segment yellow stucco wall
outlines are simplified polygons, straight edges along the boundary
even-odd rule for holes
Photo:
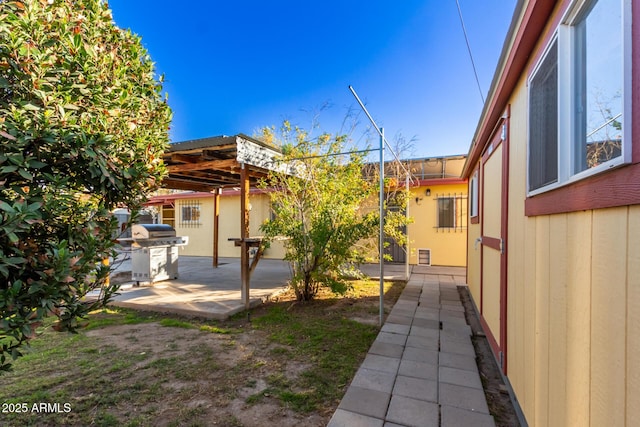
[[[526,86],[523,78],[517,87],[511,100],[510,139],[510,177],[509,181],[507,341],[508,377],[529,425],[536,426],[571,426],[634,425],[640,417],[640,322],[640,206],[623,207],[535,217],[525,217],[527,119]],[[472,226],[468,235],[469,283],[475,302],[479,305],[479,254],[474,248],[475,239],[479,234],[479,226]],[[496,313],[484,313],[486,318]]]
[[[454,266],[466,266],[466,254],[465,250],[467,231],[467,183],[462,183],[419,186],[411,189],[413,195],[410,200],[409,211],[415,222],[409,225],[408,231],[411,244],[410,263],[417,264],[418,249],[431,249],[431,265]],[[190,256],[212,256],[213,248],[213,227],[214,197],[202,197],[195,199],[175,199],[175,218],[173,224],[179,236],[189,236],[189,244],[182,249],[180,254]],[[240,250],[227,239],[240,237],[240,197],[236,195],[222,195],[220,199],[219,228],[219,257],[240,257]],[[267,194],[256,194],[250,196],[250,232],[252,236],[262,235],[259,229],[261,223],[270,216],[270,200]],[[456,210],[456,219],[458,227],[450,229],[437,227],[438,197],[457,197]],[[181,205],[197,203],[200,209],[200,221],[196,224],[185,226],[181,220]],[[273,242],[263,255],[267,258],[281,259],[285,256],[283,242]],[[426,195],[426,188],[430,189],[430,196]],[[164,221],[161,214],[160,222]]]
[[[179,254],[189,256],[213,256],[213,231],[214,197],[193,199],[179,199],[175,201],[175,227],[177,235],[184,236],[189,236],[189,244],[182,249]],[[240,257],[240,248],[235,247],[234,243],[227,240],[231,238],[240,238],[240,197],[235,195],[231,196],[223,195],[220,199],[219,228],[219,257]],[[257,194],[250,197],[250,236],[258,236],[262,234],[259,229],[262,222],[270,216],[270,201],[268,195],[262,194]],[[180,209],[181,203],[198,202],[200,209],[200,222],[196,225],[183,225],[180,217],[181,213]],[[274,242],[264,253],[263,257],[267,258],[280,259],[284,258],[284,250],[281,242]]]
[[[409,262],[414,265],[418,263],[418,249],[431,249],[431,264],[442,266],[466,266],[467,216],[467,198],[468,191],[466,182],[457,184],[444,184],[420,186],[411,189],[412,195],[409,206],[409,214],[415,221],[407,227],[411,246]],[[456,216],[460,226],[453,229],[437,228],[438,197],[459,197],[463,196],[456,205],[458,211]],[[430,189],[430,196],[426,195],[426,189]]]

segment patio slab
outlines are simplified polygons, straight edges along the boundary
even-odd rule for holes
[[[179,278],[150,284],[144,283],[137,287],[135,281],[125,282],[120,289],[120,295],[115,296],[111,305],[149,311],[164,312],[196,317],[216,319],[225,319],[232,315],[245,309],[240,290],[240,261],[236,258],[220,258],[218,268],[213,268],[212,257],[201,257],[183,256],[178,259]],[[285,288],[290,277],[289,264],[281,260],[261,259],[252,275],[250,287],[250,305],[254,306]],[[121,277],[132,266],[128,254],[125,252],[111,264],[115,267],[112,277],[117,274]],[[94,296],[89,293],[88,298]]]
[[[387,411],[391,394],[354,386],[350,386],[340,404],[338,408],[375,418],[383,419]]]
[[[441,405],[441,411],[442,427],[466,427],[470,426],[477,427],[495,427],[493,416],[482,413],[470,411],[445,405]]]
[[[437,404],[398,395],[394,395],[391,400],[386,419],[397,424],[412,427],[434,427],[439,425],[439,409]]]
[[[334,414],[327,427],[382,427],[384,422],[383,420],[344,410],[339,408]]]
[[[439,400],[442,405],[446,405],[468,410],[489,414],[488,408],[483,389],[478,389],[439,382]]]

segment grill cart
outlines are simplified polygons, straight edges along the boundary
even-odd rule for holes
[[[176,236],[176,230],[168,224],[134,224],[131,229],[133,242],[131,255],[132,265],[132,280],[136,281],[138,285],[142,282],[152,282],[178,278],[178,247],[188,245],[188,236]]]

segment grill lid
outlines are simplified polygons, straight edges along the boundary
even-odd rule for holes
[[[134,224],[132,227],[132,238],[135,240],[142,240],[158,238],[165,237],[176,237],[176,230],[169,225],[165,224]]]

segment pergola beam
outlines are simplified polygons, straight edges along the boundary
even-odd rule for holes
[[[239,245],[241,249],[241,299],[248,310],[250,302],[250,277],[261,254],[261,248],[251,266],[249,262],[250,235],[249,222],[249,198],[250,186],[259,179],[267,176],[270,170],[278,170],[281,166],[277,159],[282,156],[278,149],[248,136],[240,134],[236,136],[224,136],[187,141],[171,145],[163,158],[169,174],[162,183],[162,187],[183,190],[215,192],[213,227],[213,267],[218,266],[218,253],[220,197],[220,189],[224,187],[240,187],[240,202],[241,208]]]
[[[190,180],[184,180],[173,178],[165,178],[162,183],[163,187],[177,190],[194,191],[198,191],[209,192],[218,187],[212,184],[196,183]]]
[[[227,159],[223,160],[212,160],[189,163],[170,165],[167,167],[169,174],[174,173],[194,171],[200,171],[209,169],[223,171],[229,171],[239,166],[236,159]]]

